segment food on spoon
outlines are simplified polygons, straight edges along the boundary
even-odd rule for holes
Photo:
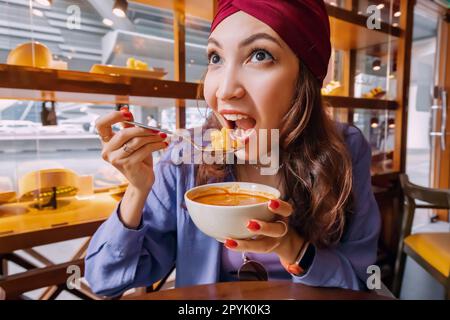
[[[243,145],[240,141],[232,139],[231,138],[230,133],[234,130],[226,128],[222,128],[219,132],[219,130],[215,130],[211,132],[211,143],[214,150],[224,150],[237,149],[239,148]]]

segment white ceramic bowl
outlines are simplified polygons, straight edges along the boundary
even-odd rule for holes
[[[265,221],[272,221],[276,216],[268,208],[268,202],[247,205],[231,206],[210,205],[191,200],[200,194],[205,193],[208,188],[215,187],[219,187],[232,188],[237,186],[242,190],[268,195],[275,199],[280,197],[280,192],[275,188],[262,184],[243,182],[225,182],[223,183],[216,183],[204,185],[192,188],[185,193],[184,197],[189,214],[196,226],[204,233],[222,242],[227,238],[240,239],[246,239],[254,236],[246,227],[249,220],[254,219]]]

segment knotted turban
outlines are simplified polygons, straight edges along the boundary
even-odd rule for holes
[[[211,25],[211,32],[227,17],[241,10],[266,24],[274,30],[285,42],[297,56],[307,67],[317,79],[321,86],[327,72],[331,51],[329,18],[323,0],[219,0],[217,13]]]

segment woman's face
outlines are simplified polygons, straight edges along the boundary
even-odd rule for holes
[[[282,126],[281,119],[290,108],[299,71],[299,62],[297,57],[283,40],[267,25],[255,18],[243,12],[239,11],[223,20],[210,35],[207,48],[209,63],[204,85],[204,94],[207,104],[226,117],[229,128],[241,128],[250,132],[254,129],[278,129]],[[234,121],[230,113],[243,114],[249,118]],[[246,157],[248,161],[248,148]]]

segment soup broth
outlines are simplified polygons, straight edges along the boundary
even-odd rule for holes
[[[249,205],[263,203],[269,201],[270,199],[269,197],[265,197],[257,194],[235,193],[219,193],[217,194],[210,194],[197,196],[192,198],[192,200],[201,203],[210,205],[225,206],[232,206]]]

